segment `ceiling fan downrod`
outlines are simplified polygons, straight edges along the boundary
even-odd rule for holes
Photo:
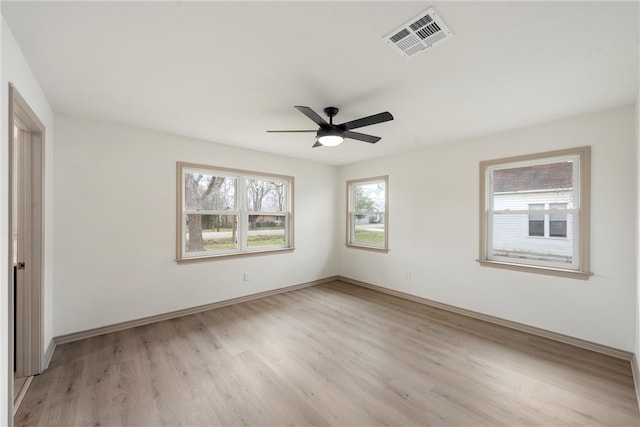
[[[323,111],[329,118],[329,124],[333,126],[333,117],[336,116],[339,111],[340,110],[336,107],[325,107]]]

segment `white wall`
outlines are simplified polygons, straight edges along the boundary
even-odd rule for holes
[[[8,339],[8,318],[6,311],[8,304],[8,274],[5,269],[8,258],[8,208],[8,148],[9,144],[8,137],[8,83],[13,83],[18,91],[36,114],[46,128],[45,144],[45,233],[44,308],[44,347],[49,346],[53,336],[53,313],[52,309],[53,293],[53,266],[52,259],[53,243],[53,149],[54,141],[53,112],[46,98],[4,19],[2,19],[1,27],[1,78],[2,116],[0,124],[2,143],[0,151],[0,210],[0,259],[4,265],[0,276],[0,306],[3,314],[0,318],[0,386],[0,425],[8,424],[11,416],[9,409],[5,404],[8,398]]]
[[[256,152],[188,138],[76,118],[56,116],[56,148],[54,160],[56,166],[55,277],[56,281],[54,331],[56,336],[79,331],[325,278],[337,274],[336,263],[332,257],[337,225],[333,213],[337,210],[335,189],[336,167]],[[176,161],[189,162],[295,176],[295,252],[215,260],[177,265],[175,261],[176,195]],[[243,272],[250,272],[250,282],[243,282]]]
[[[630,106],[492,135],[433,147],[388,158],[351,165],[339,168],[340,208],[343,213],[346,180],[389,174],[389,206],[388,220],[390,253],[382,254],[339,246],[340,272],[344,276],[444,303],[628,351],[635,350],[636,197],[635,108]],[[479,161],[581,146],[592,146],[591,268],[594,274],[588,281],[483,267],[477,263],[479,239]],[[344,230],[344,215],[339,215],[343,223],[338,229]]]

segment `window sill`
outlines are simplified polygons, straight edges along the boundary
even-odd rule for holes
[[[594,273],[591,273],[580,271],[546,267],[519,264],[496,261],[482,260],[477,260],[481,266],[506,269],[526,272],[538,274],[552,275],[553,276],[571,278],[583,280],[587,280]]]
[[[385,248],[381,248],[369,246],[359,245],[349,244],[345,244],[346,248],[361,249],[375,252],[384,253],[388,253],[389,249]]]
[[[233,258],[238,257],[254,256],[267,255],[278,253],[287,252],[292,252],[295,250],[295,246],[290,248],[279,248],[266,250],[254,251],[250,251],[238,253],[228,253],[193,257],[176,259],[176,264],[187,264],[197,262],[208,261]]]

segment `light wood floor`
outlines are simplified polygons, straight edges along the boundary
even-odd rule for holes
[[[16,416],[16,425],[98,426],[141,425],[334,425],[543,426],[565,425],[632,426],[640,423],[629,362],[471,319],[340,282],[325,284],[59,346],[47,371],[35,378]]]

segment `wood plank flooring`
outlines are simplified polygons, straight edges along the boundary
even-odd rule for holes
[[[600,426],[625,426],[640,425],[630,363],[617,359],[411,302],[341,282],[334,282],[62,345],[56,350],[48,370],[34,379],[15,418],[16,425],[66,426],[79,425],[108,426],[300,425],[549,426],[583,425]]]

